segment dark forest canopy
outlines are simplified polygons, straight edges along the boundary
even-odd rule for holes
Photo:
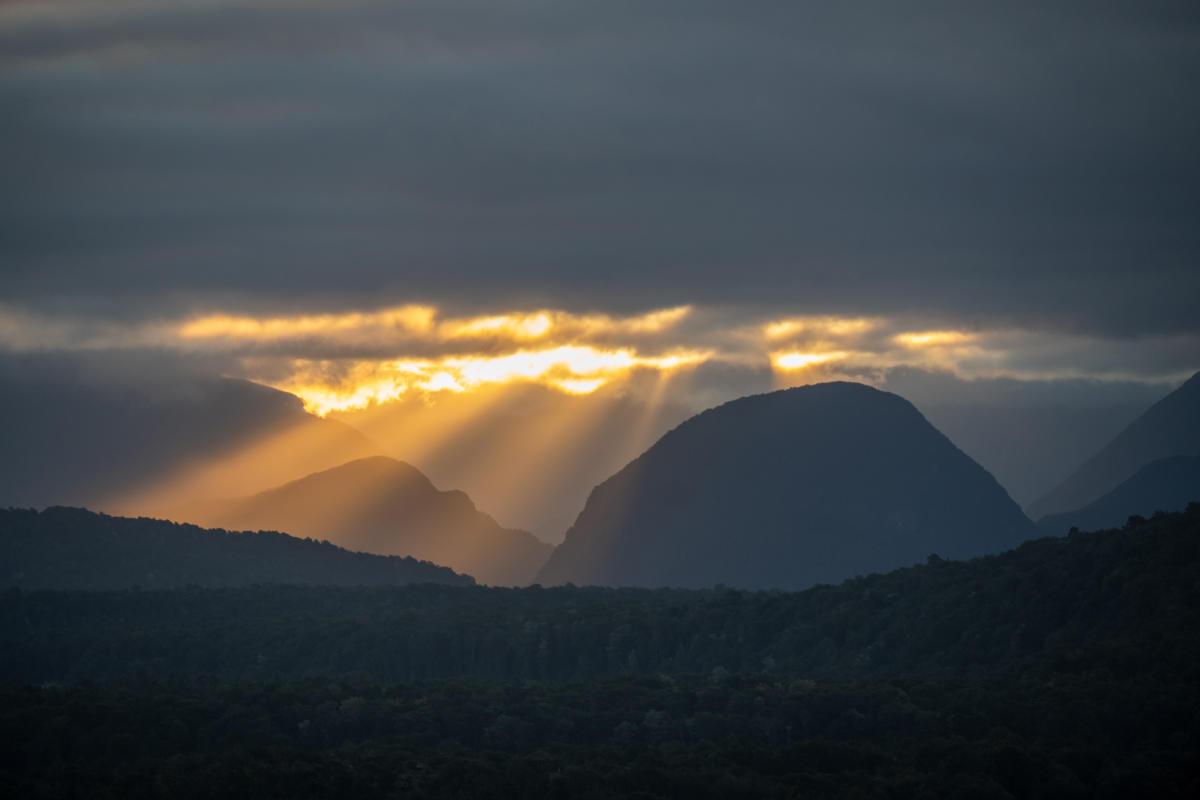
[[[0,781],[21,797],[274,797],[842,798],[1058,798],[1194,797],[1200,787],[1200,504],[1183,512],[1133,520],[1122,529],[1034,541],[998,556],[957,563],[931,555],[925,565],[796,593],[578,588],[499,589],[426,585],[395,588],[269,587],[97,592],[0,592],[0,737]]]
[[[371,588],[266,587],[89,593],[7,591],[0,600],[0,646],[6,653],[0,677],[15,682],[214,677],[238,680],[317,676],[365,676],[390,682],[464,676],[509,680],[574,680],[629,674],[783,673],[842,677],[949,668],[994,668],[1026,657],[1048,657],[1077,671],[1103,667],[1117,673],[1161,669],[1196,675],[1200,650],[1200,504],[1183,512],[1134,521],[1122,529],[1032,541],[1001,555],[957,563],[931,555],[924,565],[792,593],[717,589],[693,591],[580,588],[499,589],[426,586]]]
[[[452,681],[403,685],[321,680],[236,684],[0,689],[0,778],[17,797],[61,797],[82,786],[88,798],[410,798],[706,798],[845,798],[981,800],[1195,797],[1200,770],[1197,685],[1151,675],[1115,680],[1112,675],[1010,670],[994,674],[931,675],[857,681],[817,681],[772,675],[676,678],[661,676],[626,677],[564,685]]]
[[[161,588],[195,585],[223,587],[257,584],[388,585],[430,582],[469,586],[474,580],[441,566],[407,557],[383,556],[349,551],[324,541],[303,539],[276,532],[228,532],[152,519],[115,517],[74,508],[52,507],[40,512],[27,509],[0,509],[0,586],[34,589],[66,588],[91,590],[138,587]]]

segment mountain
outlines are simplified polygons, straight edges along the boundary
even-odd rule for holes
[[[199,497],[218,497],[263,489],[353,459],[379,453],[378,447],[350,426],[306,413],[299,397],[238,379],[171,375],[152,367],[129,374],[91,375],[67,365],[52,370],[39,363],[18,363],[8,360],[0,364],[0,506],[79,505],[124,514],[156,514]]]
[[[1200,455],[1200,371],[1181,386],[1154,405],[1134,421],[1058,486],[1030,505],[1027,511],[1035,520],[1049,515],[1080,509],[1099,499],[1153,460],[1180,455]]]
[[[1094,502],[1076,511],[1049,515],[1038,521],[1038,527],[1048,534],[1061,535],[1074,527],[1085,531],[1121,525],[1133,515],[1148,516],[1158,511],[1176,511],[1186,508],[1192,501],[1200,501],[1200,456],[1175,456],[1154,461],[1139,469],[1134,475]]]
[[[275,532],[234,533],[151,519],[114,517],[77,508],[53,507],[44,510],[0,509],[0,586],[34,589],[70,589],[167,588],[194,585],[217,587],[246,586],[256,584],[391,585],[418,583],[472,585],[474,581],[447,568],[410,558],[390,557],[353,552],[323,542],[301,539]]]
[[[351,549],[384,554],[409,555],[443,564],[472,575],[484,583],[498,585],[527,585],[552,549],[528,532],[503,528],[494,519],[476,509],[469,497],[461,491],[439,491],[420,471],[406,463],[380,456],[353,461],[261,493],[214,506],[198,518],[207,524],[246,529],[269,528],[328,540]]]
[[[594,490],[582,512],[537,578],[542,583],[701,587],[721,583],[743,587],[798,588],[920,562],[931,554],[958,559],[1003,550],[1037,534],[1035,528],[992,477],[941,434],[905,399],[860,384],[826,383],[743,398],[699,414],[665,435],[649,450]]]

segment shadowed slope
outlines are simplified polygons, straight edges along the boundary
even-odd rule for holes
[[[1051,514],[1072,511],[1092,503],[1130,477],[1142,467],[1158,459],[1181,455],[1200,455],[1200,373],[1197,373],[1176,390],[1155,404],[1082,465],[1060,485],[1029,506],[1028,513],[1035,519]]]
[[[276,532],[235,533],[151,519],[114,517],[75,508],[53,507],[41,512],[22,509],[0,509],[0,585],[31,589],[73,589],[166,588],[186,586],[231,587],[259,584],[394,585],[417,583],[472,585],[474,581],[447,568],[409,558],[387,557],[347,551],[325,542],[299,539]]]
[[[1073,527],[1083,530],[1092,530],[1124,524],[1133,515],[1148,516],[1157,511],[1176,511],[1186,508],[1192,501],[1200,501],[1200,456],[1177,456],[1157,460],[1143,467],[1127,480],[1099,499],[1076,511],[1049,515],[1038,521],[1039,528],[1048,534],[1061,535]]]
[[[644,454],[594,490],[580,516],[538,577],[545,584],[563,583],[694,587],[725,583],[738,586],[796,588],[914,563],[933,553],[956,559],[998,551],[1027,539],[1037,531],[996,481],[934,428],[904,399],[859,384],[829,383],[743,398],[699,414],[670,432]]]
[[[212,505],[202,518],[208,524],[234,528],[283,530],[293,534],[327,539],[343,547],[374,553],[408,555],[448,565],[489,584],[516,585],[528,583],[549,553],[550,547],[524,531],[503,528],[477,508],[462,491],[439,491],[419,470],[405,463],[382,456],[356,460],[256,495]]]

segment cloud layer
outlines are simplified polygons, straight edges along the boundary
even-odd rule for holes
[[[1163,383],[1186,378],[1194,368],[1200,337],[1186,333],[1125,339],[1000,327],[947,328],[914,316],[763,315],[760,308],[676,306],[632,314],[577,313],[561,309],[516,309],[461,316],[428,304],[285,315],[212,312],[140,321],[36,313],[0,306],[0,350],[26,354],[74,353],[96,358],[105,353],[171,354],[204,369],[258,381],[296,394],[316,414],[368,408],[418,397],[424,403],[498,386],[529,383],[576,396],[600,391],[680,403],[693,408],[765,388],[848,378],[882,385],[900,368],[946,374],[961,380],[1006,378],[1023,380],[1104,379]],[[671,378],[700,371],[681,384]]]
[[[1127,341],[1197,334],[1200,141],[1200,16],[1194,3],[1147,2],[1100,10],[1092,3],[711,2],[707,0],[591,3],[562,0],[314,3],[303,0],[245,3],[15,2],[0,7],[0,180],[0,293],[20,311],[97,313],[122,322],[205,310],[260,317],[430,304],[462,316],[508,308],[554,308],[614,315],[667,306],[757,306],[759,315],[925,316],[938,328],[1023,329]]]

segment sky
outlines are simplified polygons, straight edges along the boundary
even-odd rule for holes
[[[250,379],[296,393],[318,415],[366,413],[389,404],[452,405],[450,398],[525,383],[578,399],[601,392],[684,409],[771,387],[842,377],[884,384],[896,374],[934,375],[913,392],[978,381],[1061,382],[1082,398],[1094,381],[1168,387],[1200,368],[1200,225],[1200,92],[1200,7],[1191,2],[875,2],[476,0],[323,3],[304,0],[8,0],[0,15],[0,351],[22,354],[156,354],[195,369]]]

